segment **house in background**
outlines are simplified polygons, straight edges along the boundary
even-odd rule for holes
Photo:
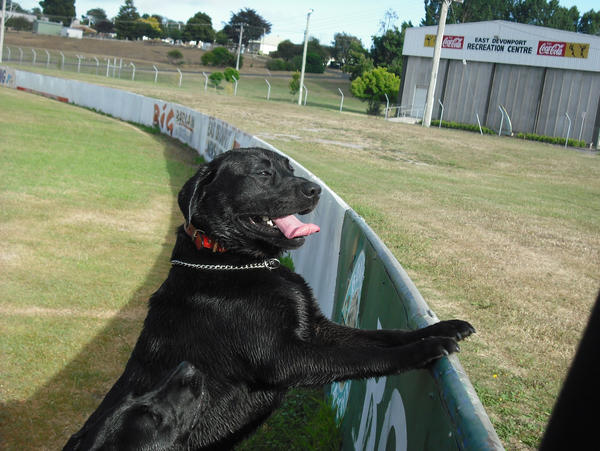
[[[35,20],[33,27],[33,33],[43,35],[47,35],[60,36],[63,27],[62,23],[58,22],[53,22],[42,20]]]
[[[246,51],[250,53],[257,53],[267,55],[271,52],[276,51],[278,44],[284,40],[280,36],[276,36],[266,35],[268,36],[263,36],[261,40],[249,41]]]

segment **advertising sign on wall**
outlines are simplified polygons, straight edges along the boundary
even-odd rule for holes
[[[0,66],[0,86],[3,86],[11,88],[15,88],[15,73],[14,69],[8,68],[10,67]]]
[[[560,42],[538,40],[537,43],[533,40],[515,39],[503,39],[492,37],[487,37],[479,36],[469,37],[465,45],[465,36],[460,36],[444,35],[442,44],[442,48],[447,49],[461,49],[465,48],[473,51],[526,54],[533,55],[537,47],[537,55],[548,56],[583,58],[588,58],[590,45],[586,43]],[[431,34],[426,34],[424,42],[424,47],[435,47],[436,36]]]
[[[579,70],[600,71],[600,37],[535,26],[502,21],[491,21],[459,24],[450,24],[446,26],[446,33],[443,38],[441,59],[458,59],[468,61],[477,61]],[[403,49],[403,55],[432,57],[437,31],[436,25],[427,27],[415,27],[407,29]]]

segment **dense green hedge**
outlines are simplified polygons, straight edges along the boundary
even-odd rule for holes
[[[565,137],[554,137],[542,135],[538,135],[533,133],[522,133],[520,132],[515,135],[518,138],[542,142],[559,145],[565,145]],[[479,132],[479,128],[478,125],[470,124],[466,124],[454,122],[442,121],[442,127],[456,129],[466,130],[468,131]],[[583,140],[578,140],[570,138],[568,141],[568,146],[585,148],[587,143]],[[493,135],[497,133],[489,128],[481,126],[483,133]],[[431,126],[439,126],[439,120],[431,120]]]
[[[533,133],[517,133],[517,137],[519,138],[560,145],[565,145],[565,137],[554,137],[542,135],[538,135]],[[570,138],[568,141],[568,146],[585,148],[587,143],[583,140],[577,140]]]
[[[302,55],[297,55],[288,61],[281,58],[273,58],[266,62],[266,68],[272,71],[297,71],[301,70],[302,60]],[[323,73],[325,69],[325,63],[322,57],[313,52],[308,52],[306,58],[305,73]]]
[[[274,71],[281,71],[290,70],[292,69],[288,69],[286,61],[280,58],[275,58],[267,61],[266,65],[267,69]]]
[[[458,129],[470,131],[475,132],[480,132],[478,125],[471,124],[467,124],[454,122],[442,121],[441,126],[447,128]],[[496,134],[493,130],[487,127],[482,126],[481,131],[485,134],[489,134],[491,135]],[[431,126],[439,126],[439,120],[431,120]]]
[[[220,67],[235,66],[237,57],[236,55],[230,52],[224,47],[216,47],[215,49],[206,53],[202,55],[201,60],[203,65],[210,66],[218,66]],[[240,56],[239,67],[241,68],[243,65],[243,58],[244,57]]]

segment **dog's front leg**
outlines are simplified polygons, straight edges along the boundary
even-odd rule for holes
[[[451,337],[431,337],[402,346],[381,347],[377,346],[364,346],[356,347],[345,344],[322,344],[299,341],[288,344],[274,352],[267,362],[263,362],[260,369],[261,377],[265,383],[280,387],[303,386],[317,386],[341,380],[386,376],[424,367],[433,361],[451,353],[459,351],[458,343]]]
[[[460,320],[454,320],[442,321],[427,327],[416,330],[366,330],[349,327],[337,324],[321,316],[317,322],[316,338],[326,343],[338,343],[342,345],[357,346],[399,346],[417,342],[425,338],[432,337],[445,337],[452,338],[459,341],[476,332],[475,330],[468,322]]]

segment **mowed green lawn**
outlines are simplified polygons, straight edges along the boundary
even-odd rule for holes
[[[68,436],[80,426],[121,372],[143,322],[147,297],[160,285],[168,270],[170,250],[180,217],[175,204],[175,193],[193,170],[194,153],[165,138],[144,132],[135,127],[89,111],[40,97],[2,88],[0,92],[0,273],[0,355],[1,390],[0,433],[4,450],[60,449]]]

